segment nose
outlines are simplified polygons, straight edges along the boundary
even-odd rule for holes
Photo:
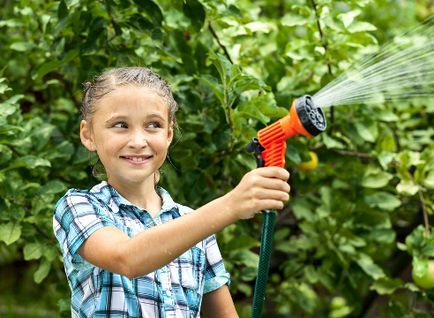
[[[145,132],[141,129],[136,129],[132,131],[130,136],[128,145],[130,148],[137,149],[141,149],[145,148],[148,144],[147,140],[147,136]]]

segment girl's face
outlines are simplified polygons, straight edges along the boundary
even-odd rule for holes
[[[81,121],[80,134],[82,142],[90,151],[96,151],[105,169],[109,183],[115,186],[131,185],[141,183],[150,183],[154,187],[154,174],[162,165],[166,157],[169,146],[173,136],[173,123],[169,122],[168,115],[168,107],[157,93],[147,88],[132,86],[118,87],[97,101],[91,122],[85,120]]]

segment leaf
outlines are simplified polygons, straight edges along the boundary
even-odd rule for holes
[[[42,77],[48,73],[58,69],[63,65],[63,61],[57,60],[52,60],[50,61],[45,63],[39,66],[36,70],[32,75],[32,80],[37,81],[41,79],[42,79]]]
[[[6,117],[13,114],[17,112],[19,112],[18,106],[16,105],[20,99],[21,99],[25,96],[21,94],[19,94],[13,96],[7,100],[1,103],[0,102],[0,106],[2,106],[2,113],[1,113],[3,117]]]
[[[338,17],[342,22],[347,29],[353,22],[355,17],[359,16],[361,12],[359,9],[358,9],[344,13],[338,15]]]
[[[51,268],[51,262],[49,261],[45,258],[43,258],[40,263],[39,267],[38,268],[34,274],[34,281],[38,284],[42,282],[47,276],[48,275]]]
[[[427,188],[434,189],[434,170],[433,170],[428,173],[423,182],[423,183]]]
[[[209,75],[206,74],[199,77],[199,80],[210,88],[213,92],[220,102],[220,103],[223,107],[225,104],[223,89],[222,85],[218,82],[217,82],[215,78]]]
[[[245,24],[245,28],[250,31],[253,32],[261,32],[268,33],[275,30],[276,28],[275,24],[267,22],[255,21],[256,22],[252,22]]]
[[[6,243],[6,245],[9,245],[17,241],[21,236],[21,229],[22,229],[21,225],[13,222],[11,222],[4,224],[0,224],[0,241],[2,241]]]
[[[377,207],[384,210],[391,211],[400,206],[401,205],[401,201],[391,194],[386,192],[378,192],[371,195],[369,195],[365,197],[365,201],[369,206],[373,207]]]
[[[396,187],[396,188],[398,192],[399,193],[411,196],[416,194],[419,191],[420,187],[411,180],[401,180],[401,181]]]
[[[29,156],[24,156],[19,158],[13,162],[11,164],[7,169],[8,170],[24,167],[29,169],[33,169],[37,167],[51,167],[51,163],[48,160],[40,158],[37,157],[32,155],[27,155]]]
[[[375,128],[377,127],[375,125],[371,125],[367,126],[366,124],[359,121],[358,120],[355,124],[356,129],[360,137],[369,142],[375,142],[378,132]]]
[[[391,162],[392,162],[395,157],[395,154],[393,153],[385,152],[381,152],[378,156],[377,158],[379,162],[383,169],[386,169]]]
[[[10,88],[5,84],[0,83],[0,94],[4,94],[6,91],[10,91],[12,89]]]
[[[349,25],[347,29],[350,33],[356,33],[361,32],[374,31],[378,29],[372,24],[367,22],[363,22],[357,21]]]
[[[371,172],[367,174],[365,174],[362,180],[362,186],[368,188],[381,188],[387,185],[389,181],[393,178],[393,175],[386,172],[380,171],[376,171],[378,172]]]
[[[208,58],[216,68],[220,76],[220,79],[223,86],[223,89],[228,89],[228,87],[226,87],[227,83],[227,78],[232,76],[231,75],[232,65],[228,59],[223,55],[219,53],[215,53],[212,51],[210,51],[208,57]]]
[[[43,249],[43,245],[42,245],[39,243],[27,243],[24,247],[23,251],[24,259],[28,261],[28,260],[32,260],[41,258]]]
[[[428,245],[423,247],[421,251],[422,255],[426,256],[427,257],[434,257],[434,241]]]
[[[386,152],[393,153],[396,151],[397,145],[396,147],[396,142],[392,131],[386,127],[382,126],[384,127],[381,127],[382,134],[379,136],[375,149],[377,153],[381,153]]]
[[[204,24],[206,16],[206,12],[205,12],[204,8],[200,2],[196,0],[188,0],[190,1],[185,1],[183,5],[183,11],[184,13],[191,21],[193,28],[197,31],[201,30]]]
[[[290,27],[295,26],[300,26],[305,25],[309,23],[309,19],[306,18],[299,15],[293,14],[285,14],[280,20],[281,25]]]
[[[134,0],[134,2],[138,7],[142,13],[151,18],[154,24],[160,26],[164,18],[160,8],[154,1],[148,0]]]
[[[394,230],[386,228],[373,228],[367,237],[371,239],[373,241],[384,244],[392,244],[394,243],[396,238],[396,234]]]
[[[33,43],[27,42],[16,42],[10,45],[10,49],[15,50],[13,51],[23,52],[31,50],[34,46]]]
[[[323,134],[322,136],[325,146],[329,149],[344,149],[345,147],[345,145],[341,142],[336,139],[331,137],[326,134]]]
[[[419,276],[420,277],[425,276],[428,270],[428,267],[429,263],[428,259],[424,258],[417,257],[413,257],[412,264],[412,271],[415,276]]]
[[[270,118],[264,115],[259,108],[252,105],[247,101],[239,105],[240,106],[235,109],[234,115],[235,115],[241,116],[247,119],[251,119],[254,118],[258,120],[263,124],[266,124],[269,120]],[[244,127],[240,127],[241,130]]]
[[[61,0],[58,7],[57,13],[58,19],[59,21],[68,16],[69,12],[68,8],[64,0]]]
[[[420,159],[420,153],[418,152],[406,150],[398,154],[397,158],[401,165],[404,167],[416,166],[421,163],[425,163]]]
[[[37,192],[43,195],[46,194],[55,194],[64,192],[66,189],[67,188],[64,183],[58,180],[51,180],[42,186]]]
[[[249,249],[253,247],[258,246],[258,240],[246,235],[240,235],[230,241],[226,246],[229,250],[245,249]]]
[[[314,222],[316,220],[316,216],[313,212],[312,208],[306,201],[298,199],[299,200],[293,200],[291,203],[291,207],[298,221],[299,220],[306,220],[310,222]]]
[[[371,257],[366,254],[360,253],[356,259],[357,264],[361,267],[364,272],[374,279],[377,280],[385,277],[385,275],[383,271],[379,266],[374,263]]]
[[[400,119],[399,118],[395,113],[388,111],[378,111],[380,112],[376,112],[372,115],[377,119],[386,122],[396,122]]]
[[[259,256],[251,251],[249,250],[238,250],[238,251],[234,253],[233,260],[234,261],[240,264],[242,264],[249,267],[256,268],[257,268],[259,260]]]
[[[393,279],[386,277],[377,280],[372,284],[370,288],[371,290],[375,290],[378,294],[383,295],[389,295],[394,293],[397,289],[405,287],[404,286],[404,284],[402,280],[398,279]]]

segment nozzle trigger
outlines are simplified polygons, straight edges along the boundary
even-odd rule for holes
[[[247,144],[246,149],[249,152],[254,152],[254,157],[256,161],[257,167],[263,167],[265,166],[265,162],[263,159],[262,152],[266,149],[258,142],[260,141],[256,138],[253,138],[249,144]]]

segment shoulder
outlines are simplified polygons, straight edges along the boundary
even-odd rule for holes
[[[111,196],[109,186],[106,182],[102,182],[89,189],[80,189],[72,188],[67,191],[57,202],[55,206],[55,213],[62,213],[62,211],[69,210],[78,211],[83,208],[86,208],[86,206],[91,206],[96,207],[109,205],[111,200]]]

